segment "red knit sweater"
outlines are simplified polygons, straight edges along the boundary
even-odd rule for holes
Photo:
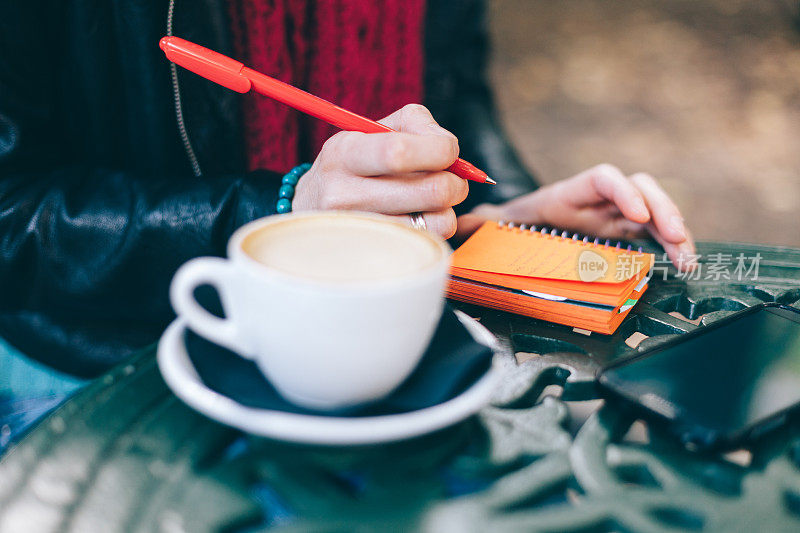
[[[421,101],[423,88],[423,38],[424,0],[230,0],[229,5],[234,48],[237,58],[252,68],[296,86],[369,118],[378,119],[409,103]],[[326,139],[338,130],[332,126],[302,114],[271,99],[253,93],[246,95],[243,119],[248,165],[251,170],[261,168],[284,172],[300,162],[313,159]]]

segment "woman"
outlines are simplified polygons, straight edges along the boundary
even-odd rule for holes
[[[481,0],[431,2],[426,9],[422,0],[316,0],[207,0],[199,1],[139,0],[88,4],[67,2],[4,2],[0,8],[0,235],[2,239],[0,335],[30,356],[68,373],[93,377],[139,347],[155,340],[172,315],[167,299],[168,282],[179,264],[196,255],[222,255],[229,234],[245,221],[275,213],[281,176],[301,161],[313,161],[313,167],[298,181],[292,209],[360,209],[408,218],[408,213],[422,212],[427,229],[446,237],[467,235],[486,219],[504,219],[530,224],[546,224],[604,236],[629,237],[648,230],[674,258],[694,248],[677,209],[653,179],[643,173],[627,177],[607,164],[538,190],[509,147],[496,122],[484,75],[486,44]],[[259,96],[241,96],[191,74],[170,69],[156,43],[167,32],[239,58],[250,65],[373,118],[380,117],[398,133],[367,135],[336,130]],[[498,186],[476,185],[468,195],[467,184],[444,170],[460,154],[498,180]]]

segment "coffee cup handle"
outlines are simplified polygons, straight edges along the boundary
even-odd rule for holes
[[[253,350],[242,338],[235,323],[229,317],[230,306],[226,304],[229,287],[234,274],[228,260],[214,257],[200,257],[191,260],[180,267],[173,278],[170,288],[170,299],[177,314],[186,321],[187,325],[196,333],[248,359],[252,358]],[[217,290],[228,318],[220,318],[209,312],[198,303],[194,296],[195,289],[203,285],[210,285]]]

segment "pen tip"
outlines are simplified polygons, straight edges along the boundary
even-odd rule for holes
[[[488,177],[485,179],[485,183],[492,184],[490,185],[495,185],[498,183],[492,179]]]

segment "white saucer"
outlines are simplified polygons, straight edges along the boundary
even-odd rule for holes
[[[495,364],[469,388],[456,397],[435,406],[399,414],[367,417],[336,417],[299,414],[245,406],[207,387],[195,370],[184,343],[186,325],[179,317],[165,331],[158,345],[157,362],[165,382],[178,397],[191,407],[217,421],[255,435],[281,440],[310,444],[339,445],[371,444],[405,439],[429,433],[452,425],[467,418],[489,403],[493,393],[500,381],[501,367]],[[456,311],[457,316],[476,341],[495,349],[497,340],[484,326],[460,311]]]

